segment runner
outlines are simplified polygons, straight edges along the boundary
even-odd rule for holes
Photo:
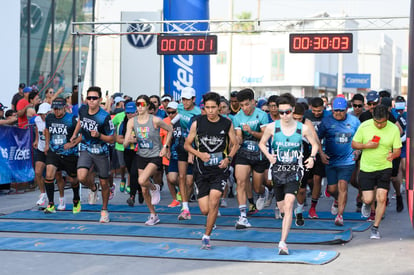
[[[380,234],[378,229],[382,218],[385,212],[387,196],[388,191],[390,187],[390,181],[392,173],[392,161],[400,156],[402,146],[398,127],[392,123],[388,123],[388,111],[386,107],[382,105],[378,105],[373,110],[373,118],[366,121],[361,124],[354,137],[352,143],[352,148],[358,150],[362,150],[362,154],[360,164],[360,181],[362,192],[362,198],[364,203],[361,209],[362,215],[367,218],[370,216],[371,206],[375,199],[377,204],[375,212],[375,220],[371,232],[370,239],[381,239]]]
[[[258,143],[268,122],[268,117],[266,113],[255,107],[254,94],[253,89],[247,88],[238,92],[237,99],[241,107],[241,111],[235,115],[233,121],[237,136],[241,147],[238,151],[235,162],[235,175],[237,182],[237,196],[240,213],[239,219],[236,223],[236,229],[243,229],[251,226],[246,217],[246,193],[247,185],[251,184],[250,179],[251,173],[253,180],[253,187],[256,193],[264,198],[266,190],[263,184],[263,174],[269,163],[258,147]],[[255,208],[253,200],[248,203]]]
[[[130,144],[137,142],[138,144],[137,158],[138,174],[138,181],[142,188],[143,195],[146,203],[150,211],[150,215],[145,224],[150,226],[155,225],[161,221],[155,211],[154,205],[158,204],[160,200],[160,186],[151,182],[149,179],[162,167],[162,157],[168,154],[169,148],[168,144],[170,143],[172,134],[172,127],[168,125],[160,118],[149,114],[148,109],[150,102],[149,96],[142,95],[137,98],[136,102],[138,109],[138,114],[139,115],[128,121],[127,128],[123,145],[126,147]],[[160,127],[168,131],[166,141],[166,145],[162,145],[160,137]],[[136,137],[132,136],[132,131],[136,132]]]
[[[226,185],[229,174],[229,166],[239,147],[234,145],[229,153],[229,144],[238,144],[231,121],[225,118],[219,114],[220,97],[217,93],[209,92],[203,96],[206,115],[199,116],[192,124],[189,135],[185,142],[184,149],[195,156],[194,175],[195,180],[198,191],[198,200],[200,209],[203,214],[207,216],[206,228],[202,240],[202,249],[210,249],[210,236],[217,218],[220,199]],[[195,140],[195,148],[191,145]]]
[[[110,172],[109,151],[109,147],[108,143],[114,143],[114,127],[109,114],[105,110],[100,107],[102,96],[101,87],[93,86],[87,90],[87,105],[82,105],[79,110],[79,119],[74,133],[71,139],[72,142],[77,136],[80,130],[82,137],[80,149],[80,155],[78,160],[77,169],[78,180],[90,188],[88,200],[89,204],[95,204],[97,200],[98,187],[88,175],[91,165],[95,166],[101,187],[102,201],[102,206],[100,223],[109,223],[109,214],[107,209],[109,196],[109,182],[108,180]]]
[[[303,154],[302,151],[302,140],[304,136],[310,142],[312,149],[310,157],[304,161],[305,167],[308,169],[312,168],[318,151],[318,143],[315,139],[313,134],[308,126],[294,120],[293,114],[295,103],[295,98],[290,94],[282,94],[277,101],[280,118],[281,119],[271,123],[267,126],[259,144],[260,148],[272,165],[272,179],[274,184],[275,196],[280,209],[284,213],[281,238],[278,245],[279,249],[279,255],[288,255],[289,253],[286,241],[291,226],[293,207],[295,200],[304,171],[302,163]],[[273,138],[272,145],[275,154],[270,154],[266,146],[269,138]]]
[[[70,138],[74,136],[73,134],[77,124],[76,119],[72,114],[66,112],[66,101],[62,98],[57,98],[52,103],[53,112],[46,117],[45,138],[45,147],[44,151],[46,155],[46,170],[45,185],[49,203],[47,207],[44,211],[46,213],[56,213],[54,202],[54,184],[56,172],[62,170],[66,171],[69,182],[71,182],[73,193],[73,213],[76,214],[80,212],[81,208],[79,189],[79,183],[77,178],[78,144],[81,140],[80,135],[71,140]],[[58,210],[64,210],[64,198],[63,200],[63,205],[59,204]]]

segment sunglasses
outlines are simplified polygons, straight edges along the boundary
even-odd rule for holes
[[[370,106],[375,106],[379,103],[377,102],[368,102],[367,105]]]
[[[287,115],[291,114],[293,110],[292,109],[289,109],[285,110],[279,110],[279,114],[282,115]]]
[[[332,111],[336,112],[344,112],[347,110],[345,109],[337,109]]]
[[[136,102],[136,106],[139,107],[146,107],[147,105],[147,103],[145,102]]]
[[[364,106],[361,104],[353,104],[353,107],[356,108],[361,108]]]
[[[97,100],[100,98],[97,96],[87,96],[86,99],[92,101]]]
[[[175,114],[178,112],[176,111],[171,111],[166,113],[168,113],[168,115]]]

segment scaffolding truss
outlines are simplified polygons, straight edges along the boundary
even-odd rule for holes
[[[318,17],[287,19],[223,20],[201,20],[147,21],[98,22],[72,22],[72,35],[117,35],[140,34],[215,34],[238,33],[242,34],[265,33],[308,32],[356,31],[363,31],[396,30],[409,31],[409,16],[379,17],[330,17],[326,13]]]

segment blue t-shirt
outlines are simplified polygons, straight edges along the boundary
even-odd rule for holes
[[[167,117],[167,113],[163,110],[162,109],[158,109],[156,113],[154,115],[162,119],[166,118]]]
[[[114,126],[110,116],[104,109],[100,108],[96,114],[90,115],[89,116],[88,111],[89,107],[86,105],[82,105],[79,110],[79,117],[81,128],[80,132],[82,135],[82,139],[80,149],[82,151],[87,151],[92,154],[109,154],[109,144],[101,140],[102,139],[92,137],[90,133],[93,130],[105,135],[109,136],[113,135],[114,131]]]
[[[75,129],[77,123],[76,118],[73,114],[67,113],[61,118],[56,118],[55,114],[53,113],[47,115],[45,122],[46,124],[46,129],[48,129],[50,137],[49,146],[50,150],[58,154],[67,156],[72,155],[76,155],[78,152],[78,146],[74,146],[73,148],[66,150],[64,149],[64,145],[69,142],[72,136]]]
[[[320,117],[315,117],[311,110],[306,110],[304,114],[304,117],[310,120],[312,123],[314,127],[316,132],[318,132],[318,129],[321,122],[323,118],[327,117],[331,115],[332,115],[332,113],[331,111],[323,110],[322,116]]]
[[[185,110],[183,104],[181,104],[183,103],[179,104],[177,109],[180,116],[180,122],[182,130],[182,136],[185,138],[187,138],[191,125],[192,120],[191,120],[193,116],[201,115],[201,110],[199,107],[195,106],[194,107],[192,110]]]
[[[324,146],[325,144],[325,152],[329,157],[329,166],[334,167],[347,165],[351,165],[355,163],[354,159],[353,150],[351,146],[352,140],[355,133],[360,125],[360,121],[355,116],[347,114],[345,120],[337,121],[332,114],[323,118],[319,126],[318,135],[321,140],[325,139]]]
[[[261,128],[266,126],[269,122],[268,118],[267,113],[257,108],[256,107],[252,114],[248,116],[243,112],[245,111],[241,111],[234,116],[233,121],[234,129],[237,130],[241,130],[242,132],[243,137],[243,141],[247,140],[258,141],[260,141],[259,140],[251,135],[247,132],[243,131],[242,129],[245,124],[249,125],[252,131],[261,132]]]

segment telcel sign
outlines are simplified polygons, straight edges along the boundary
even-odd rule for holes
[[[371,86],[371,74],[344,74],[344,87],[347,88],[370,88]]]

